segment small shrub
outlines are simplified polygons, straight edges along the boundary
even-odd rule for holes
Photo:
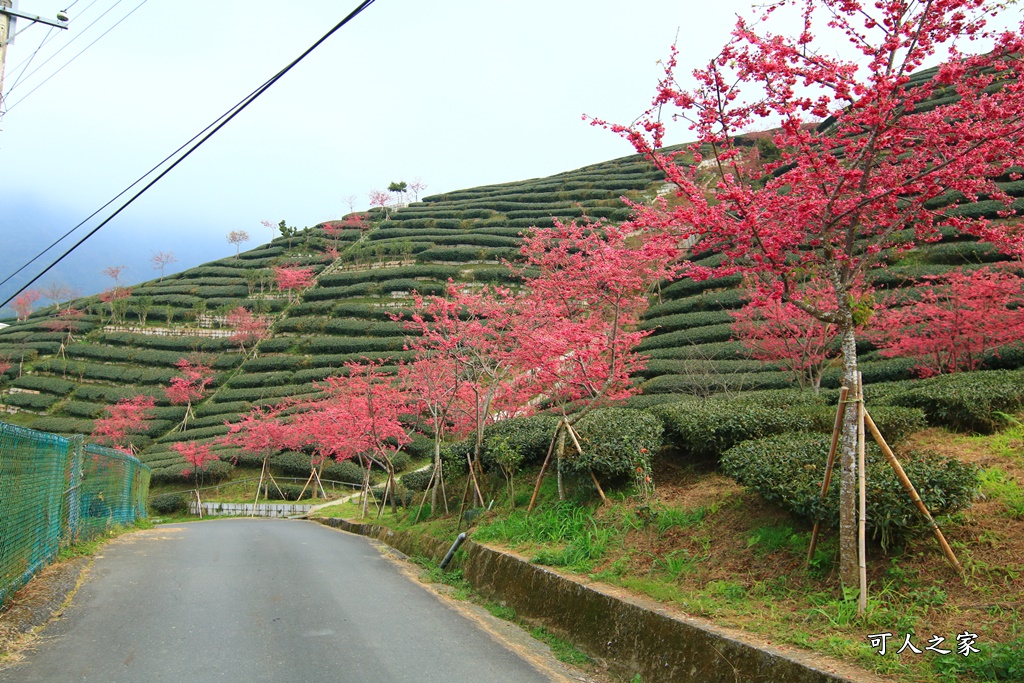
[[[432,467],[427,469],[406,473],[401,478],[401,482],[409,491],[416,492],[421,492],[425,491],[430,481],[432,474]]]
[[[944,375],[914,382],[884,393],[879,400],[893,405],[922,409],[930,425],[983,433],[993,433],[1005,424],[999,413],[1012,414],[1024,407],[1024,372],[997,370]]]
[[[187,496],[183,494],[175,494],[171,493],[154,496],[149,500],[149,506],[156,512],[160,514],[170,514],[187,509],[189,500]]]
[[[490,469],[496,469],[493,444],[497,443],[496,439],[504,439],[509,448],[523,455],[523,465],[540,464],[547,454],[559,418],[551,415],[537,415],[499,421],[486,427],[481,458],[484,465]]]

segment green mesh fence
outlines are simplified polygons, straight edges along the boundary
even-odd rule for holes
[[[0,606],[36,572],[55,558],[62,546],[91,539],[114,525],[131,523],[146,515],[146,502],[151,472],[149,468],[133,457],[115,450],[84,444],[80,437],[71,439],[14,426],[0,422]]]

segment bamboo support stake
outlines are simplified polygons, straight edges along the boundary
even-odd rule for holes
[[[473,462],[469,454],[467,452],[467,462],[469,466],[469,473],[473,483],[474,491],[481,507],[485,507],[486,505],[481,492],[474,469]]]
[[[866,424],[901,483],[915,505],[927,521],[933,532],[945,556],[950,563],[960,574],[964,572],[953,551],[911,482],[891,449],[885,441],[869,414],[865,411],[865,418]]]
[[[826,466],[821,492],[821,500],[824,501],[827,497],[827,492],[830,485],[832,473],[834,468],[836,454],[849,390],[847,387],[842,387],[834,427],[831,444]],[[815,551],[820,530],[820,522],[815,522],[812,531],[807,560],[807,564],[809,567]]]
[[[561,420],[557,426],[553,437],[549,446],[549,450],[543,462],[539,472],[535,486],[527,511],[527,516],[531,513],[536,501],[544,474],[549,464],[552,455],[554,451],[554,447],[558,436],[558,432],[562,425]]]
[[[866,610],[867,604],[866,544],[866,444],[865,413],[862,374],[858,372],[857,379],[858,409],[858,492],[859,496],[858,515],[858,553],[860,589],[858,601],[858,614],[863,615]]]
[[[583,456],[583,451],[574,429],[567,422],[565,427],[579,455]],[[590,476],[603,503],[607,503],[607,498],[596,476],[592,470],[588,470]]]
[[[257,506],[260,493],[267,467],[267,458],[264,458],[261,473],[260,479],[256,489],[256,495],[254,501],[253,506],[250,517],[253,518],[255,517],[256,507]]]
[[[415,518],[414,523],[418,523],[419,520],[428,495],[437,475],[436,468],[432,468],[431,475],[424,493]]]

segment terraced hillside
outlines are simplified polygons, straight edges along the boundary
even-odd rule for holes
[[[441,293],[450,278],[464,286],[511,282],[514,278],[500,261],[516,257],[522,230],[583,216],[621,222],[630,214],[620,198],[651,199],[662,189],[661,174],[635,155],[545,178],[468,189],[425,198],[386,216],[376,209],[368,230],[309,228],[251,251],[133,287],[118,311],[94,296],[69,304],[84,312],[69,343],[66,331],[54,330],[53,306],[0,331],[0,353],[13,361],[1,401],[10,421],[52,432],[90,434],[94,419],[120,399],[141,393],[154,396],[157,407],[144,435],[137,440],[142,459],[156,468],[156,480],[177,477],[183,463],[170,444],[180,440],[213,441],[252,407],[315,392],[314,383],[342,371],[346,362],[367,357],[392,366],[405,357],[403,325],[391,319],[409,304],[411,292]],[[641,347],[651,360],[638,380],[645,395],[631,400],[639,405],[675,400],[680,395],[790,387],[793,378],[775,365],[748,358],[732,334],[730,312],[743,304],[738,276],[702,281],[683,280],[664,284],[654,293],[644,326],[654,331]],[[901,287],[954,268],[973,268],[1005,258],[990,247],[948,232],[942,240],[899,255],[872,276],[877,289]],[[177,430],[186,408],[170,404],[162,388],[178,373],[175,362],[199,354],[216,370],[211,393],[198,407],[186,433]],[[271,336],[260,343],[256,356],[245,354],[231,340],[224,315],[239,304],[272,320]],[[908,379],[914,364],[904,359],[882,359],[868,342],[860,342],[866,383]],[[273,266],[311,268],[316,282],[293,299],[274,288]],[[960,203],[948,196],[932,208],[995,217],[998,202]],[[989,359],[988,368],[1024,366],[1024,352],[1010,351]],[[1004,178],[1003,187],[1011,196],[1024,197],[1024,182]],[[826,374],[822,386],[838,386],[839,368]],[[276,462],[287,469],[286,456]]]
[[[13,359],[2,402],[10,421],[52,432],[89,434],[97,417],[118,400],[141,393],[155,397],[156,412],[139,444],[142,459],[155,468],[155,481],[178,476],[183,461],[169,446],[181,439],[213,441],[252,407],[314,392],[314,382],[343,371],[345,362],[366,357],[392,365],[409,354],[403,350],[405,331],[392,317],[410,303],[413,289],[423,294],[442,293],[449,278],[467,286],[513,280],[500,260],[515,258],[523,229],[584,216],[620,221],[629,215],[620,197],[653,197],[660,185],[660,175],[638,157],[628,157],[545,178],[469,189],[429,197],[386,216],[372,212],[372,229],[331,231],[319,225],[251,251],[133,287],[113,325],[114,310],[95,296],[68,304],[86,313],[75,322],[74,339],[62,348],[68,333],[52,330],[53,306],[0,331],[0,355]],[[185,434],[176,430],[186,408],[170,404],[162,389],[178,371],[174,363],[200,353],[215,371],[212,395],[198,406]],[[225,315],[239,305],[273,318],[272,335],[260,343],[256,357],[246,356],[229,338]],[[314,270],[316,282],[293,301],[274,288],[272,267],[288,265]]]

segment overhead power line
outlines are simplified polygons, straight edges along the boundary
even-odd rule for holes
[[[142,2],[111,26],[98,37],[90,43],[59,68],[31,90],[19,99],[11,106],[6,108],[7,113],[30,96],[78,58],[144,5],[149,0],[142,0]],[[70,44],[74,39],[64,46],[42,64],[29,74],[29,78],[37,72],[58,53]],[[17,83],[4,95],[5,101]],[[118,0],[115,6],[121,2],[123,0]],[[90,27],[98,21],[98,17]]]
[[[4,307],[33,284],[112,220],[170,172],[226,125],[299,63],[362,12],[375,2],[375,0],[364,0],[356,8],[298,56],[263,84],[240,101],[189,141],[123,191],[119,195],[92,214],[91,218],[113,203],[183,149],[186,149],[177,159],[123,203],[111,214],[25,284],[0,304],[0,308]],[[20,267],[6,279],[5,283],[43,255],[88,220],[88,218],[52,244]]]

